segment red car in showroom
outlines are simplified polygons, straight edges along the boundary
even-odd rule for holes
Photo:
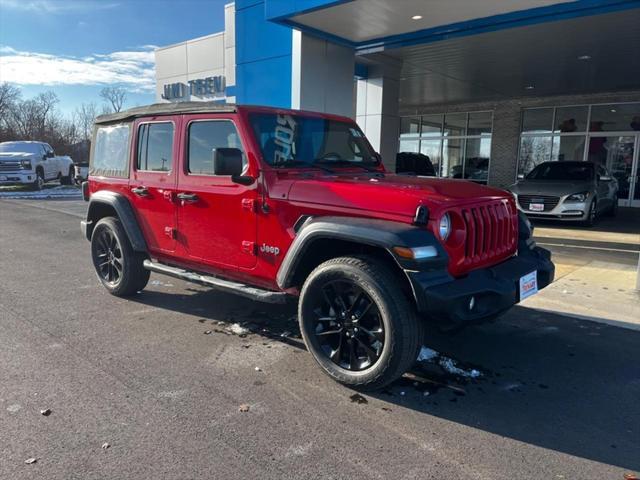
[[[511,193],[461,180],[423,178],[389,174],[358,126],[351,119],[325,114],[271,108],[188,102],[153,105],[99,117],[95,126],[88,181],[82,187],[89,207],[81,228],[91,244],[91,255],[99,279],[110,293],[120,296],[132,295],[146,287],[151,270],[265,302],[281,302],[297,297],[300,329],[309,351],[327,374],[341,383],[360,389],[379,389],[402,375],[416,359],[427,322],[448,326],[460,326],[492,319],[553,281],[554,269],[549,252],[535,245],[530,224],[518,211]]]

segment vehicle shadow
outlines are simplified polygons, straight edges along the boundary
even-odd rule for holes
[[[495,324],[471,327],[454,334],[444,334],[433,331],[427,332],[426,345],[440,353],[428,361],[418,362],[408,374],[383,391],[366,395],[393,404],[544,448],[632,470],[640,470],[640,368],[638,364],[639,332],[521,307],[516,307]],[[147,290],[132,298],[136,302],[193,316],[206,329],[231,335],[236,334],[231,325],[238,325],[247,330],[238,336],[283,342],[296,348],[305,349],[297,325],[295,305],[267,305],[230,295],[187,287],[184,294]],[[474,369],[481,373],[476,379],[465,376]]]
[[[482,373],[479,378],[470,378],[450,373],[441,368],[439,359],[431,363],[419,363],[414,370],[418,378],[403,378],[390,389],[374,396],[421,412],[537,446],[631,470],[640,470],[640,401],[640,368],[637,361],[640,342],[640,332],[517,306],[495,324],[472,327],[453,335],[430,334],[428,340],[428,346],[448,357],[458,360],[458,367],[467,372],[473,367]],[[419,391],[414,395],[408,387]],[[420,391],[428,391],[426,398]]]

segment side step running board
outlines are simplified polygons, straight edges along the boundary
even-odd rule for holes
[[[143,265],[145,269],[187,281],[210,287],[226,292],[235,294],[255,300],[270,303],[285,303],[289,295],[283,292],[265,290],[244,284],[198,273],[154,262],[150,260],[144,260]]]

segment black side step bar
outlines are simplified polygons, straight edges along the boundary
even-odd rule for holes
[[[265,290],[244,284],[211,276],[200,274],[195,272],[173,267],[148,260],[144,260],[143,265],[145,269],[187,281],[210,287],[226,292],[235,294],[255,300],[270,303],[285,303],[289,295],[283,292]]]

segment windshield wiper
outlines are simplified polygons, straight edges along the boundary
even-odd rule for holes
[[[342,159],[338,160],[334,160],[316,159],[312,165],[322,164],[326,165],[329,164],[339,166],[352,166],[359,167],[370,173],[382,173],[377,170],[368,166],[362,164],[358,162],[351,161]]]
[[[282,162],[278,162],[277,164],[273,165],[276,168],[299,167],[316,168],[332,174],[335,172],[329,168],[318,165],[315,163],[308,163],[301,160],[290,159]]]

